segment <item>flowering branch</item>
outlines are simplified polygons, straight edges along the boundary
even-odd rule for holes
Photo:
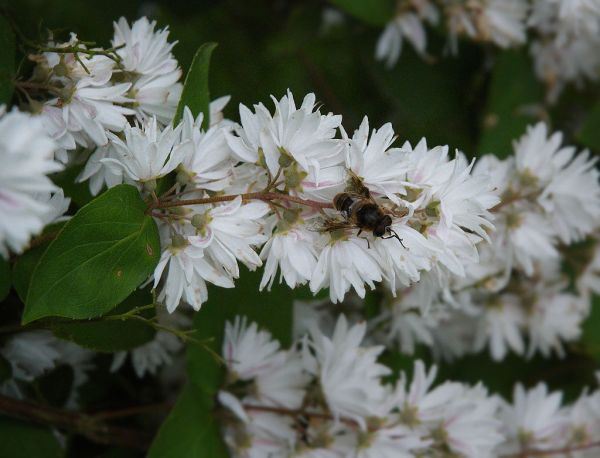
[[[545,456],[569,454],[577,451],[588,450],[593,448],[600,447],[600,441],[596,441],[583,445],[579,445],[561,448],[545,450],[533,449],[529,450],[525,450],[517,454],[509,455],[510,458],[523,458],[539,456]]]
[[[206,198],[192,199],[173,201],[159,201],[150,205],[148,209],[177,207],[179,206],[198,205],[215,203],[232,201],[239,197],[246,201],[251,200],[260,200],[264,201],[281,200],[292,202],[311,207],[316,209],[333,208],[333,204],[328,202],[320,202],[312,200],[304,199],[286,194],[274,192],[255,192],[244,194],[217,196]]]
[[[287,409],[285,408],[251,404],[242,404],[245,410],[269,413],[273,413],[293,417],[310,417],[325,420],[334,420],[334,417],[330,413],[312,412],[301,409]],[[339,418],[338,421],[357,428],[359,426],[354,420],[343,418]]]
[[[118,445],[141,450],[146,450],[150,441],[150,437],[140,431],[126,428],[111,426],[107,424],[100,418],[91,415],[54,408],[14,399],[0,395],[0,411],[7,416],[63,429],[79,434],[94,442],[109,445]]]

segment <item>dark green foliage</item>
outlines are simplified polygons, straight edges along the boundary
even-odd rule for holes
[[[160,245],[156,223],[145,214],[146,206],[135,187],[128,185],[120,185],[109,190],[82,208],[64,227],[42,256],[34,272],[28,292],[23,319],[24,323],[48,316],[59,316],[71,318],[92,318],[105,314],[122,301],[151,274],[160,256]]]

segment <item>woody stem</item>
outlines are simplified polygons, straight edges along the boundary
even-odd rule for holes
[[[193,205],[207,204],[231,201],[239,197],[246,201],[253,200],[260,200],[264,201],[281,200],[295,203],[311,207],[316,209],[333,208],[332,203],[309,200],[298,197],[276,192],[254,192],[249,193],[234,195],[216,196],[205,198],[160,202],[154,203],[150,205],[150,209],[159,208],[166,208]]]

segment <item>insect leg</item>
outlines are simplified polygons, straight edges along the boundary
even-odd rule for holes
[[[389,228],[390,235],[385,237],[382,237],[382,239],[396,238],[399,241],[403,248],[407,249],[407,248],[403,243],[403,241],[394,230],[390,229]]]
[[[357,237],[363,239],[367,241],[368,249],[372,248],[370,246],[370,242],[368,238],[366,237]],[[360,232],[359,233],[360,235]]]

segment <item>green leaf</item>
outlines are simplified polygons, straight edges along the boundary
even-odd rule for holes
[[[376,26],[383,26],[394,17],[394,13],[395,4],[394,0],[371,0],[367,1],[363,0],[330,0],[330,2],[351,15],[369,24]]]
[[[23,422],[5,417],[0,417],[0,446],[2,457],[19,458],[59,458],[64,455],[56,438],[50,430]]]
[[[229,456],[225,445],[222,439],[219,427],[212,413],[213,402],[194,385],[188,384],[183,389],[175,406],[161,427],[151,446],[148,454],[148,458],[225,458]]]
[[[577,136],[579,141],[584,145],[592,149],[597,153],[600,153],[600,102],[597,102],[587,117]]]
[[[489,96],[484,116],[483,127],[478,150],[479,154],[491,153],[503,158],[511,154],[513,140],[519,138],[525,131],[527,125],[537,121],[531,113],[535,106],[541,103],[543,99],[543,86],[534,75],[531,61],[525,51],[505,51],[498,55],[493,70]]]
[[[11,100],[14,88],[13,81],[15,74],[15,39],[14,34],[6,18],[0,15],[0,104],[8,104]]]
[[[11,284],[11,275],[9,262],[0,255],[0,301],[2,301],[8,294],[10,290]]]
[[[250,272],[244,269],[236,283],[236,287],[232,289],[226,289],[214,287],[209,290],[209,300],[194,317],[194,337],[200,340],[210,340],[209,346],[215,352],[220,354],[224,331],[225,322],[233,320],[236,315],[244,315],[266,329],[285,347],[291,343],[293,305],[294,295],[290,289],[282,285],[274,285],[271,291],[259,293],[258,289],[262,272]],[[187,352],[188,366],[188,374],[192,382],[210,395],[216,393],[222,381],[224,369],[221,363],[203,347],[198,345],[190,345]]]
[[[210,121],[209,118],[210,114],[209,109],[210,102],[209,85],[208,83],[211,54],[217,45],[216,43],[206,43],[199,47],[194,57],[186,77],[182,93],[173,122],[174,125],[178,124],[183,116],[184,108],[187,106],[195,117],[202,113],[204,114],[203,123],[204,129],[208,126]]]
[[[71,341],[83,347],[100,352],[112,352],[130,350],[151,341],[156,333],[155,329],[142,321],[130,319],[126,320],[111,320],[89,321],[67,323],[63,322],[51,324],[51,330],[56,336],[62,339]],[[133,308],[152,303],[152,296],[149,290],[136,290],[121,304],[111,311],[108,316],[125,313]]]
[[[109,190],[85,206],[70,220],[44,253],[35,270],[29,286],[23,318],[23,324],[48,316],[59,316],[78,319],[98,317],[108,312],[127,297],[151,274],[159,259],[160,249],[158,230],[152,218],[145,214],[146,206],[135,187],[128,185],[119,185]]]
[[[47,237],[47,239],[38,245],[28,250],[17,258],[13,266],[13,270],[12,274],[14,287],[22,301],[25,302],[30,281],[34,271],[41,258],[53,239],[63,227],[65,223],[61,222],[46,227],[40,237]]]

